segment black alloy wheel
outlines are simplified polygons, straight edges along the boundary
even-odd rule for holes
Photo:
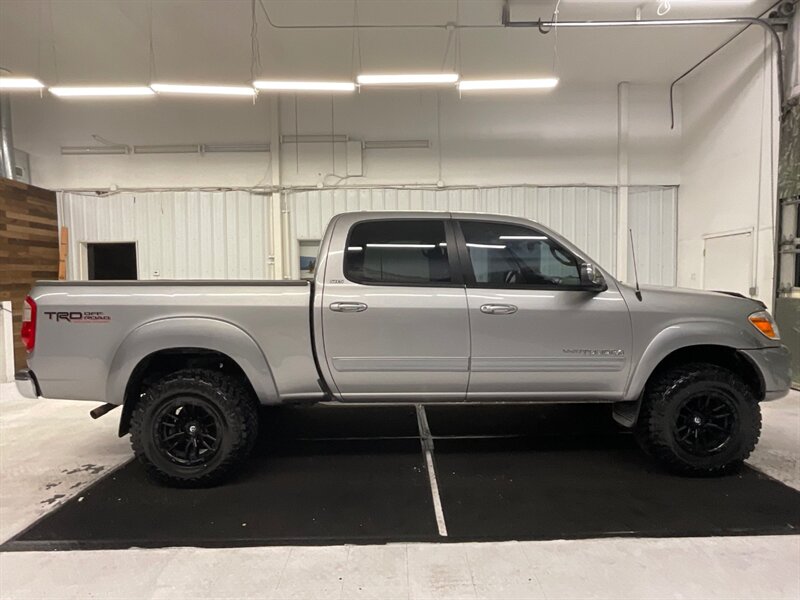
[[[675,427],[675,437],[680,446],[688,452],[697,456],[709,456],[721,451],[730,441],[736,429],[737,423],[737,414],[735,406],[732,400],[724,394],[715,391],[697,394],[684,400],[678,409]]]
[[[158,450],[174,463],[184,466],[191,467],[209,462],[219,450],[222,431],[222,419],[215,407],[201,397],[177,397],[170,400],[161,407],[154,419],[154,437]]]

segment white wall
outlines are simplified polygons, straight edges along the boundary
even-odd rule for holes
[[[256,105],[247,100],[219,100],[200,98],[160,98],[67,100],[46,95],[17,94],[11,99],[16,147],[30,152],[32,184],[49,189],[108,189],[112,184],[122,188],[231,187],[252,187],[269,181],[269,153],[189,155],[177,154],[90,156],[61,156],[60,146],[101,145],[91,137],[97,135],[115,143],[133,145],[259,142],[269,141],[269,103],[265,100]]]
[[[435,184],[440,178],[447,185],[571,184],[616,185],[617,115],[617,83],[564,85],[551,92],[518,95],[458,96],[457,90],[370,90],[333,99],[333,123],[330,96],[299,96],[296,114],[294,96],[284,96],[280,104],[282,134],[344,134],[358,140],[429,139],[429,149],[369,150],[364,153],[364,176],[347,180],[350,185]],[[153,144],[251,142],[270,142],[270,97],[262,96],[254,103],[247,99],[157,98],[108,101],[67,100],[27,94],[14,96],[13,106],[16,145],[30,153],[33,184],[52,189],[82,189],[182,187],[250,187],[272,183],[270,154],[144,155],[120,156],[60,156],[60,146],[95,145],[92,133],[121,144]],[[680,130],[670,131],[666,87],[662,85],[630,86],[630,184],[652,185],[677,184],[679,177]],[[346,172],[345,145],[318,144],[282,145],[281,182],[285,185],[333,185]]]
[[[678,286],[702,288],[704,241],[707,237],[734,231],[752,231],[752,275],[750,284],[758,298],[770,305],[772,300],[775,202],[774,182],[776,177],[778,128],[777,92],[773,85],[772,52],[765,52],[765,35],[761,29],[751,28],[694,74],[682,88],[683,133],[680,172],[681,181],[678,214]],[[747,262],[747,257],[731,256],[730,261]]]

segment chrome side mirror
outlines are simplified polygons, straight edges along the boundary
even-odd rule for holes
[[[608,288],[607,284],[600,270],[590,263],[582,263],[580,266],[580,278],[581,286],[588,291],[599,292],[607,290]]]

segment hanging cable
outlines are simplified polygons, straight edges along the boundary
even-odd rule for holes
[[[559,11],[561,0],[556,0],[554,11],[552,17],[554,38],[553,53],[553,61],[552,70],[554,75],[557,75],[559,68],[558,45],[558,29]]]
[[[53,19],[53,15],[52,0],[49,0],[48,5],[48,16],[50,32],[50,40],[52,63],[53,61],[54,74],[56,83],[60,82],[59,70],[57,56],[56,52],[55,35]]]
[[[251,0],[251,31],[250,35],[251,39],[251,55],[250,74],[251,82],[256,80],[256,73],[261,74],[261,64],[260,49],[258,35],[258,25],[256,11],[256,0]]]
[[[294,95],[294,130],[295,140],[299,139],[299,130],[298,107],[298,95],[296,92]],[[295,149],[296,171],[299,175],[300,170],[299,167],[299,150],[300,144],[295,142]]]
[[[320,24],[298,25],[290,25],[278,24],[272,20],[264,4],[263,0],[258,0],[262,11],[266,19],[270,26],[276,29],[348,29],[354,26],[347,24]],[[360,29],[446,29],[448,24],[358,24],[356,27]],[[463,25],[459,28],[481,29],[484,28],[503,28],[504,24],[477,24],[475,25]]]
[[[455,58],[454,62],[455,66],[454,72],[461,74],[461,36],[460,13],[460,0],[456,0],[456,19]]]
[[[153,0],[149,0],[148,7],[148,30],[149,46],[148,50],[149,56],[149,82],[152,83],[156,80],[156,67],[154,45],[153,22]]]
[[[441,129],[441,91],[436,91],[436,105],[437,143],[438,165],[438,173],[437,186],[443,181],[442,176],[442,152]]]
[[[358,0],[354,0],[353,7],[353,31],[351,51],[351,68],[353,79],[362,72],[362,62],[360,36],[358,8]]]
[[[447,62],[447,58],[449,54],[453,39],[454,29],[448,29],[448,35],[445,49],[441,64],[440,71],[444,72],[445,67]],[[454,61],[455,59],[455,52],[454,54]]]
[[[657,16],[665,16],[671,9],[671,4],[670,0],[662,0],[657,8]]]

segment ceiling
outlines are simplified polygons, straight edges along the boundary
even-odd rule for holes
[[[94,84],[147,84],[154,81],[245,85],[251,81],[252,5],[250,0],[0,0],[0,65],[19,75],[37,77],[47,85]],[[554,66],[554,33],[543,35],[536,29],[483,27],[460,29],[460,73],[467,78],[497,78],[513,76],[549,76],[555,69],[563,82],[595,83],[626,80],[636,83],[669,82],[739,29],[726,27],[615,29],[563,29],[558,32],[558,63]],[[256,79],[353,79],[358,72],[435,72],[455,69],[455,40],[448,46],[449,33],[444,27],[361,29],[356,37],[351,26],[338,29],[287,29],[270,26],[256,0],[257,35],[259,63],[252,66]],[[441,25],[456,21],[463,26],[499,25],[503,1],[497,0],[357,0],[358,22],[367,25]],[[275,25],[353,25],[354,0],[262,0]],[[642,18],[656,18],[656,0],[561,0],[560,20],[603,19],[634,19],[636,6],[643,5]],[[756,16],[768,8],[775,0],[709,0],[705,1],[673,0],[669,18],[692,18],[730,16]],[[511,0],[513,20],[550,19],[555,0]]]

